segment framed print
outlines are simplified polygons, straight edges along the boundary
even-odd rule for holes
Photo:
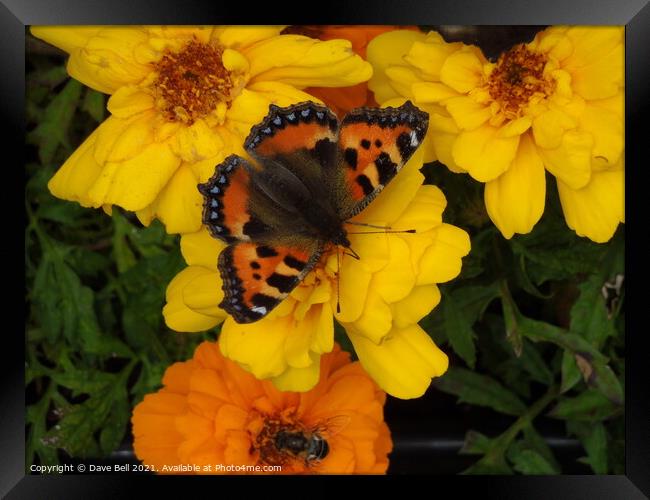
[[[642,498],[649,493],[650,430],[640,302],[646,240],[641,233],[641,176],[625,176],[625,164],[643,164],[642,118],[647,107],[649,7],[641,0],[618,5],[586,0],[573,4],[520,2],[367,2],[360,6],[330,4],[317,16],[266,5],[258,9],[191,2],[187,5],[90,2],[7,2],[2,6],[3,110],[9,172],[22,171],[22,190],[8,188],[5,209],[15,233],[5,242],[24,263],[24,337],[7,327],[3,424],[2,492],[9,498],[113,495],[139,484],[170,486],[198,474],[234,487],[266,486],[265,481],[315,481],[345,486],[353,480],[389,483],[417,478],[423,489],[443,482],[455,491],[507,498]],[[5,307],[13,322],[20,304]]]

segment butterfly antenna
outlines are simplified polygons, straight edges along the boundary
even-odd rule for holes
[[[410,229],[406,230],[394,230],[376,231],[354,232],[347,232],[347,234],[377,234],[386,233],[384,234],[393,233],[416,233],[416,229]]]
[[[393,229],[389,226],[383,226],[370,224],[358,222],[346,221],[343,223],[347,224],[361,226],[370,227],[378,229],[386,229],[388,230]]]
[[[350,247],[345,247],[352,253],[348,253],[344,251],[344,255],[347,255],[352,257],[356,259],[356,260],[360,260],[360,256]],[[348,234],[350,234],[349,232]]]
[[[336,308],[337,314],[341,312],[340,303],[340,255],[337,247],[337,301],[337,306]]]

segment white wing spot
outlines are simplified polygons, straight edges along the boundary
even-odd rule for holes
[[[410,144],[413,148],[414,147],[418,146],[419,142],[417,138],[416,133],[415,131],[411,131],[410,134]]]
[[[256,306],[250,309],[252,310],[252,311],[263,315],[267,313],[267,308],[262,306]]]

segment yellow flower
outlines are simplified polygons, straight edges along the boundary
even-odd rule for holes
[[[168,232],[192,232],[200,229],[202,200],[195,186],[209,178],[217,164],[230,154],[241,152],[241,144],[253,125],[266,115],[270,102],[284,107],[299,101],[318,100],[299,90],[308,86],[350,86],[366,80],[371,76],[372,68],[351,50],[351,43],[346,40],[321,41],[298,35],[279,35],[282,26],[252,27],[168,27],[146,26],[114,27],[56,27],[32,27],[32,34],[70,53],[67,68],[71,76],[94,89],[111,95],[107,105],[111,116],[96,129],[65,163],[49,183],[50,190],[57,197],[78,202],[84,206],[110,208],[113,204],[134,211],[145,225],[158,218],[165,223]]]
[[[217,306],[223,298],[221,279],[217,267],[217,257],[225,245],[211,237],[206,230],[181,237],[181,248],[188,266],[174,278],[167,289],[167,303],[163,311],[167,323],[173,330],[194,332],[206,330],[224,321],[220,336],[220,348],[223,354],[261,379],[270,379],[280,390],[307,391],[319,381],[319,357],[333,348],[334,318],[342,325],[353,344],[361,364],[382,389],[399,398],[414,398],[423,394],[432,378],[446,372],[448,358],[417,323],[439,303],[440,293],[436,284],[450,280],[460,273],[461,257],[470,252],[468,233],[442,222],[442,213],[446,205],[445,197],[437,187],[423,184],[423,177],[419,170],[422,165],[422,152],[418,150],[395,178],[366,209],[352,220],[399,229],[415,229],[417,233],[379,234],[350,234],[350,242],[361,260],[340,254],[340,277],[337,290],[337,250],[323,256],[320,263],[286,299],[266,317],[254,323],[238,324]],[[338,299],[341,312],[336,313]]]
[[[435,31],[428,34],[400,31],[379,35],[368,45],[368,59],[376,70],[369,84],[381,105],[390,105],[395,97],[406,97],[430,113],[426,161],[438,159],[454,172],[467,172],[476,180],[486,183],[484,197],[489,216],[505,237],[530,232],[543,213],[545,201],[545,169],[556,178],[561,202],[567,224],[579,234],[598,242],[608,241],[624,218],[624,149],[623,118],[624,114],[623,29],[619,27],[551,27],[539,33],[531,43],[514,46],[493,62],[488,61],[477,47],[458,43],[447,43]]]
[[[279,473],[377,474],[386,472],[392,441],[382,413],[386,396],[372,381],[357,362],[351,363],[348,355],[335,346],[333,351],[321,359],[322,380],[310,391],[303,394],[278,391],[270,382],[259,381],[222,355],[216,342],[202,342],[191,360],[169,366],[163,378],[164,387],[157,392],[146,396],[133,412],[134,449],[138,458],[160,473],[192,472],[201,474],[254,472],[269,473],[269,466],[281,466]],[[302,447],[278,446],[278,434],[284,432],[309,438],[315,445],[310,458]]]

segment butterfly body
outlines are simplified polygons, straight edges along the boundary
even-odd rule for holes
[[[374,109],[361,107],[347,115],[340,123],[327,107],[309,102],[282,108],[272,105],[266,118],[252,129],[244,145],[252,161],[232,154],[216,167],[215,174],[198,188],[204,197],[203,221],[211,235],[229,244],[219,256],[218,267],[223,281],[224,299],[220,305],[239,323],[253,322],[265,316],[312,270],[324,252],[331,246],[352,247],[344,224],[367,206],[396,174],[423,140],[429,117],[409,102],[398,108]]]

